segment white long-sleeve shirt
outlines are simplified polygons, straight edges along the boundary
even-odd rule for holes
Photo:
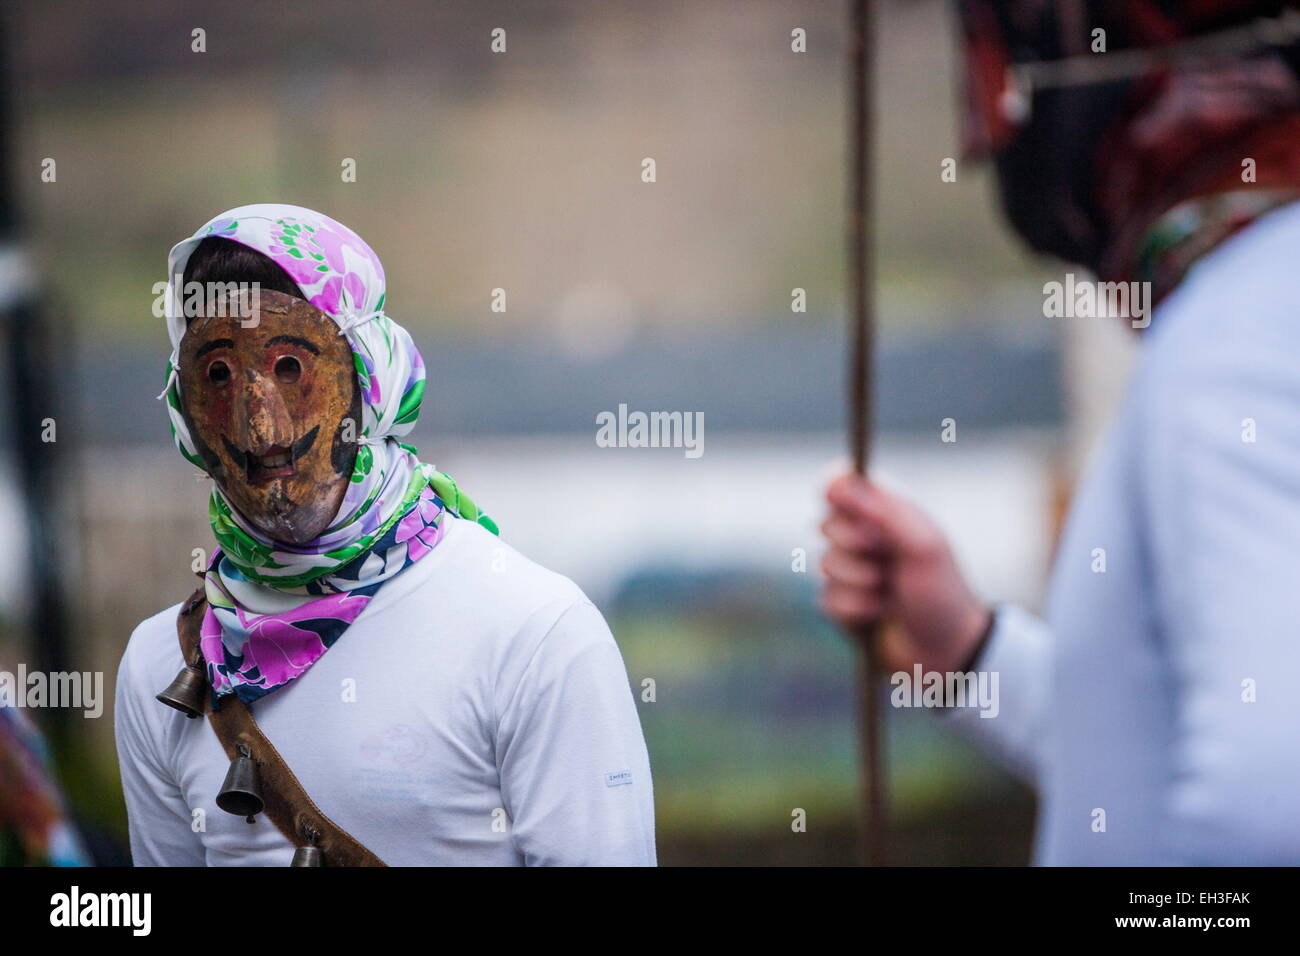
[[[1044,623],[1015,607],[1003,608],[976,669],[999,672],[1000,712],[994,719],[957,709],[950,719],[1037,781],[1040,797],[1036,858],[1042,864],[1300,864],[1300,266],[1300,203],[1267,216],[1207,255],[1155,314],[1124,406],[1078,492],[1055,563]]]
[[[250,706],[258,723],[321,810],[390,865],[653,865],[656,861],[650,768],[633,697],[619,650],[600,613],[571,581],[535,565],[476,524],[448,517],[446,535],[434,551],[382,587],[359,618],[305,675]],[[263,814],[251,825],[214,805],[230,762],[206,719],[190,720],[154,699],[183,665],[176,632],[177,605],[141,623],[133,634],[120,666],[116,699],[116,734],[135,865],[288,865],[294,847]]]

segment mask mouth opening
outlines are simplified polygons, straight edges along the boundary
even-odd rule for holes
[[[246,454],[245,459],[246,477],[250,484],[262,484],[278,478],[292,477],[296,472],[292,450],[281,446],[272,446],[265,455]]]
[[[312,446],[319,432],[319,426],[316,426],[289,447],[274,445],[259,455],[239,448],[223,436],[226,449],[238,468],[242,470],[248,483],[255,485],[263,484],[273,480],[296,476],[296,463]]]

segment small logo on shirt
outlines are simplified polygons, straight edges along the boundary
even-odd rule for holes
[[[629,769],[615,772],[609,772],[605,774],[606,787],[614,787],[628,785],[633,783],[632,775]]]

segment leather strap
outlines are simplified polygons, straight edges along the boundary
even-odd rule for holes
[[[313,844],[323,851],[326,866],[383,867],[385,863],[327,816],[317,807],[279,753],[262,732],[244,702],[234,695],[224,697],[216,710],[212,709],[211,694],[205,694],[204,709],[210,723],[228,756],[233,760],[243,745],[257,765],[261,792],[265,806],[264,813],[296,847]],[[177,625],[182,654],[185,662],[194,662],[199,655],[200,627],[206,602],[204,590],[201,586],[182,606]]]

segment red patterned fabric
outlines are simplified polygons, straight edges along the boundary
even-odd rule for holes
[[[1172,68],[1154,63],[1129,77],[1037,90],[1026,104],[1028,117],[1017,117],[1007,68],[1074,57],[1101,57],[1127,50],[1154,50],[1279,14],[1294,3],[1201,0],[958,0],[966,58],[966,99],[963,122],[968,156],[992,156],[997,165],[1007,215],[1035,249],[1087,266],[1106,280],[1131,280],[1144,237],[1158,218],[1180,202],[1225,191],[1300,189],[1300,48],[1265,46]],[[1106,53],[1091,52],[1093,29],[1105,29]],[[1243,160],[1254,159],[1254,182],[1243,182]]]

